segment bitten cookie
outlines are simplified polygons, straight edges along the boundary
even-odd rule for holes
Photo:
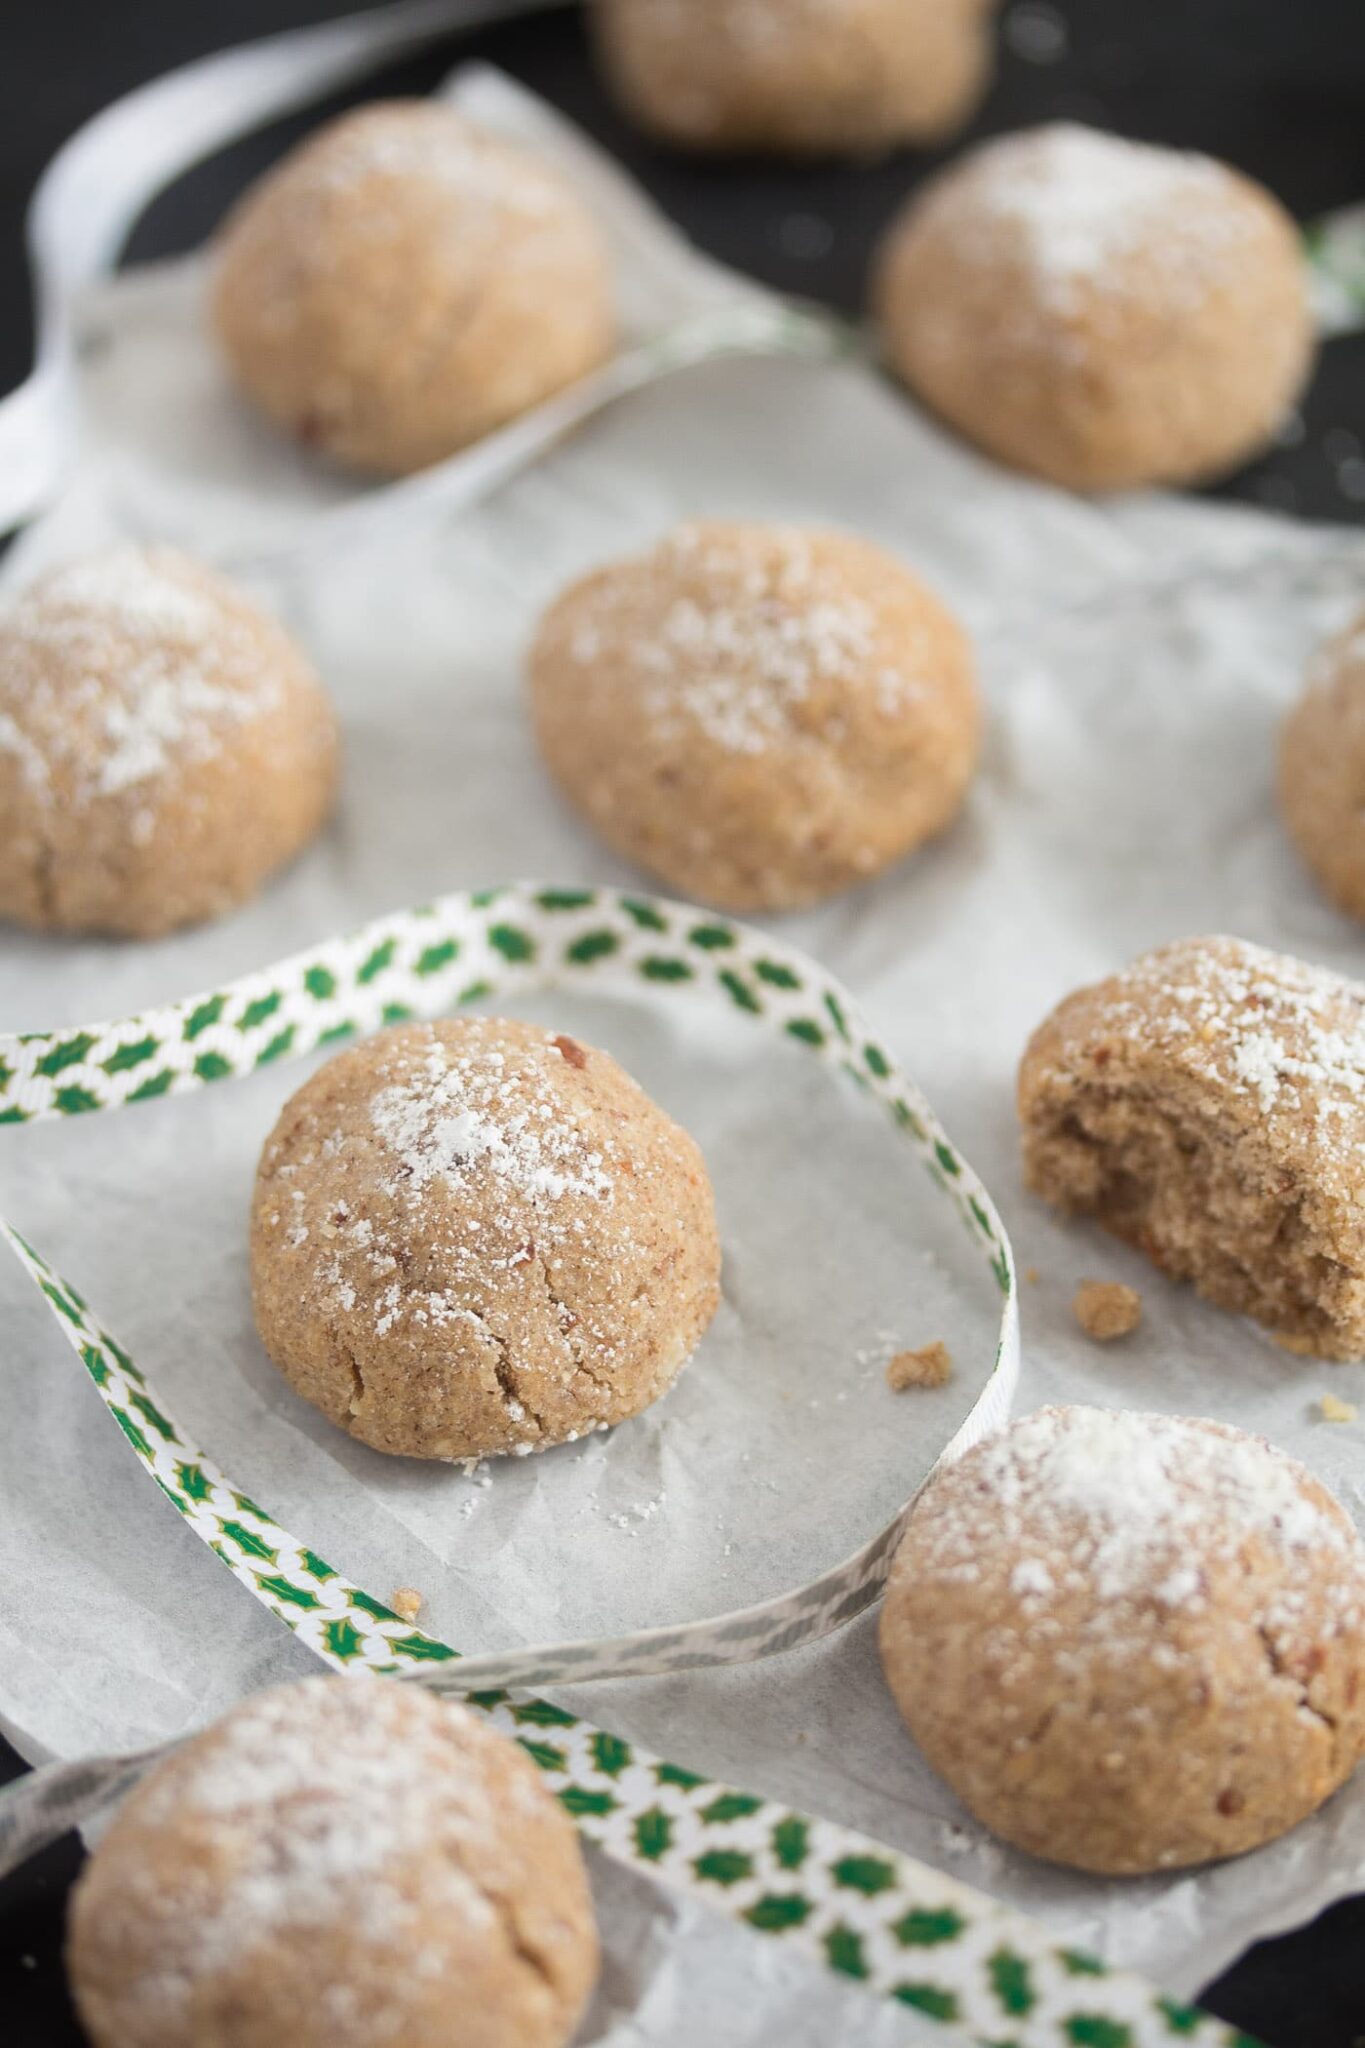
[[[521,1022],[468,1018],[393,1028],[331,1060],[288,1101],[260,1159],[252,1214],[251,1261],[255,1317],[266,1350],[294,1389],[340,1427],[378,1451],[449,1461],[546,1448],[635,1415],[667,1390],[700,1340],[718,1304],[720,1259],[710,1182],[698,1147],[605,1052]]]
[[[1129,142],[1065,123],[1003,137],[971,150],[913,196],[882,246],[875,291],[890,363],[915,393],[963,435],[1005,463],[1078,490],[1103,491],[1204,479],[1234,468],[1270,441],[1308,376],[1314,352],[1306,273],[1295,223],[1264,189],[1212,159]]]
[[[1306,688],[1282,730],[1279,763],[1279,795],[1284,820],[1299,851],[1332,901],[1348,914],[1365,919],[1365,612],[1317,654],[1309,672]]]
[[[161,1764],[126,1798],[71,1895],[67,1956],[72,1993],[94,2048],[419,2048],[450,2048],[454,2013],[461,2048],[561,2048],[571,2038],[598,1971],[598,1947],[586,1872],[574,1828],[525,1754],[468,1710],[395,1681],[361,1675],[313,1679],[255,1696]]]
[[[254,895],[267,876],[295,856],[319,832],[334,799],[338,751],[336,719],[313,669],[286,633],[220,577],[169,547],[127,545],[73,561],[42,576],[0,616],[0,915],[32,928],[149,937],[221,914]]]
[[[647,555],[608,566],[568,589],[543,619],[529,662],[532,704],[540,747],[556,780],[611,846],[686,895],[733,910],[789,908],[812,903],[873,875],[948,825],[962,803],[978,754],[979,708],[970,646],[953,616],[906,568],[875,546],[850,536],[783,526],[712,523],[682,528]]]
[[[1145,955],[1126,970],[1066,998],[1033,1036],[1020,1067],[1018,1094],[1026,1180],[1034,1192],[1064,1211],[1091,1216],[1218,1305],[1253,1316],[1294,1349],[1329,1358],[1365,1355],[1365,986],[1230,937],[1181,940]]]
[[[279,426],[347,466],[384,473],[417,471],[461,449],[586,374],[611,354],[615,329],[612,283],[604,240],[586,206],[548,163],[483,131],[442,103],[417,101],[376,104],[338,118],[291,153],[244,196],[222,230],[212,311],[221,346],[240,386]]]
[[[671,142],[699,150],[751,149],[794,154],[871,154],[903,143],[941,140],[965,122],[983,94],[992,70],[991,20],[996,0],[597,0],[591,13],[605,73],[624,108],[640,123]]]
[[[1045,1408],[979,1445],[935,1477],[916,1507],[892,1568],[879,1633],[886,1678],[914,1740],[972,1813],[1005,1840],[1039,1858],[1102,1874],[1127,1875],[1181,1867],[1245,1852],[1291,1829],[1342,1785],[1365,1751],[1365,1548],[1343,1509],[1308,1471],[1260,1439],[1212,1422],[1075,1407]]]

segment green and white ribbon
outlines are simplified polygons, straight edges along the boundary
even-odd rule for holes
[[[603,1643],[468,1659],[403,1620],[282,1529],[185,1434],[144,1373],[40,1254],[2,1225],[137,1458],[185,1520],[249,1591],[333,1668],[392,1672],[464,1696],[524,1744],[587,1834],[611,1854],[697,1893],[763,1933],[973,2039],[1023,2048],[1140,2048],[1172,2040],[1225,2048],[1245,2038],[1064,1946],[1031,1922],[942,1875],[856,1835],[663,1761],[544,1700],[508,1697],[512,1687],[750,1659],[824,1635],[875,1599],[904,1516],[815,1585],[740,1615]],[[523,885],[459,895],[386,919],[212,993],[113,1024],[0,1039],[0,1122],[83,1116],[222,1082],[396,1021],[429,1016],[520,988],[591,985],[653,1001],[705,997],[840,1070],[879,1101],[956,1212],[1002,1301],[996,1360],[984,1392],[945,1455],[957,1452],[1006,1417],[1019,1364],[1014,1273],[1008,1238],[987,1193],[840,984],[805,956],[762,933],[684,906],[612,891]],[[0,1869],[14,1863],[125,1789],[158,1752],[49,1767],[13,1786],[0,1803]]]
[[[1365,325],[1365,205],[1354,205],[1330,214],[1305,229],[1305,243],[1312,277],[1314,305],[1320,331],[1324,337],[1355,331]]]
[[[863,1023],[846,991],[809,958],[749,928],[677,904],[611,892],[522,884],[443,900],[384,920],[221,990],[124,1021],[55,1034],[0,1038],[0,1124],[83,1115],[219,1083],[399,1020],[430,1016],[522,986],[597,987],[631,995],[703,995],[843,1071],[883,1104],[894,1127],[928,1168],[988,1270],[1002,1301],[996,1355],[983,1390],[944,1455],[952,1458],[1008,1418],[1018,1374],[1018,1329],[1012,1256],[1005,1229],[984,1187],[955,1149],[921,1094],[898,1073],[889,1052]],[[714,1620],[646,1631],[612,1641],[553,1646],[479,1660],[475,1683],[520,1687],[659,1673],[760,1658],[811,1641],[843,1625],[877,1599],[910,1507],[908,1501],[891,1523],[840,1565],[792,1593]],[[153,1457],[155,1476],[175,1496],[176,1475]]]

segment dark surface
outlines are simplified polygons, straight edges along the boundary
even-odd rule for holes
[[[1006,11],[1000,77],[971,135],[1064,115],[1137,136],[1211,150],[1266,181],[1302,219],[1365,196],[1365,0],[1065,0],[1061,8],[1012,4]],[[570,112],[630,166],[671,214],[712,253],[783,288],[855,310],[861,306],[869,251],[899,197],[938,157],[907,154],[870,167],[695,163],[657,149],[631,132],[601,97],[577,19],[560,14],[481,33],[383,76],[385,90],[426,90],[463,50],[503,65]],[[8,89],[0,145],[0,390],[17,383],[29,365],[29,328],[21,246],[23,206],[42,165],[75,127],[120,93],[174,64],[232,41],[348,11],[332,0],[121,0],[10,8],[0,49]],[[1275,2048],[1365,2048],[1365,1899],[1342,1903],[1308,1929],[1257,1948],[1205,1995],[1208,2006]],[[1219,492],[1320,518],[1365,520],[1365,336],[1330,343],[1303,407],[1302,430]],[[0,1886],[0,2039],[7,2048],[58,2048],[81,2040],[65,1997],[60,1962],[62,1906],[80,1854],[67,1842]],[[243,182],[318,114],[272,128],[195,170],[151,208],[129,245],[135,257],[167,254],[199,243]],[[1021,53],[1041,40],[1055,46],[1048,62]],[[0,1778],[19,1766],[0,1742]]]

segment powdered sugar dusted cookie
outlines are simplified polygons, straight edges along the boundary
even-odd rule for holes
[[[1221,1306],[1253,1315],[1293,1348],[1332,1358],[1365,1355],[1365,986],[1230,937],[1182,940],[1145,955],[1124,971],[1066,998],[1034,1035],[1020,1067],[1018,1098],[1027,1183],[1061,1209],[1092,1216]]]
[[[853,536],[786,526],[709,523],[682,528],[647,555],[608,566],[567,590],[542,621],[529,668],[539,745],[556,779],[610,845],[687,895],[732,909],[780,909],[811,903],[871,876],[946,826],[961,805],[977,756],[979,713],[971,652],[963,631],[939,600],[892,556]]]
[[[300,439],[351,467],[388,473],[414,471],[448,456],[584,375],[609,355],[614,339],[613,291],[605,242],[586,206],[551,165],[479,128],[439,101],[381,103],[344,115],[304,142],[245,195],[223,229],[213,304],[215,327],[234,376],[265,413]]]
[[[1365,617],[1365,613],[1319,651],[1310,668],[1306,689],[1283,726],[1279,763],[1279,791],[1282,811],[1291,836],[1331,900],[1352,916],[1365,917],[1365,693]]]
[[[963,435],[1008,464],[1077,489],[1103,491],[1215,476],[1247,458],[1271,438],[1309,373],[1313,346],[1305,267],[1294,222],[1264,189],[1212,159],[1129,142],[1079,126],[1061,124],[994,139],[965,155],[912,197],[881,251],[877,295],[890,362],[915,392]]]
[[[359,1440],[381,1451],[449,1461],[545,1448],[634,1415],[666,1391],[702,1337],[718,1302],[720,1258],[710,1183],[698,1148],[605,1053],[566,1036],[509,1020],[463,1019],[394,1028],[332,1059],[288,1102],[260,1158],[250,1231],[255,1319],[267,1352],[297,1391]]]
[[[591,12],[606,73],[628,113],[670,141],[695,149],[754,149],[801,154],[868,154],[905,142],[928,142],[944,137],[964,122],[984,92],[992,67],[991,21],[997,0],[597,0]]]
[[[254,1697],[156,1768],[125,1801],[72,1893],[67,1960],[74,1997],[94,2048],[280,2048],[449,2048],[455,2012],[459,2039],[474,2048],[560,2048],[571,2037],[597,1972],[598,1949],[587,1878],[575,1831],[527,1756],[469,1711],[392,1680],[361,1675],[311,1679]]]
[[[150,936],[222,913],[247,898],[317,833],[332,803],[337,773],[337,730],[331,706],[305,657],[282,629],[221,578],[169,547],[123,545],[45,573],[0,616],[0,915],[39,928]]]
[[[978,1446],[934,1478],[915,1510],[891,1572],[879,1633],[886,1677],[913,1737],[966,1806],[999,1836],[1036,1856],[1097,1873],[1131,1874],[1183,1866],[1244,1852],[1292,1828],[1342,1784],[1365,1751],[1365,1546],[1338,1503],[1308,1471],[1260,1439],[1211,1422],[1065,1406],[1040,1410]]]

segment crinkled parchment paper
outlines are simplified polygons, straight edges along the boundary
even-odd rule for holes
[[[531,873],[571,880],[631,880],[561,806],[536,762],[522,703],[520,661],[537,613],[569,577],[696,514],[748,515],[844,524],[891,546],[940,588],[977,634],[992,720],[983,771],[963,819],[942,842],[869,888],[781,927],[854,987],[1002,1204],[1024,1269],[1025,1406],[1060,1397],[1213,1414],[1262,1430],[1320,1471],[1360,1514],[1365,1424],[1328,1427],[1314,1409],[1324,1389],[1365,1403],[1365,1371],[1298,1361],[1087,1230],[1060,1227],[1020,1193],[1011,1082],[1024,1037],[1064,990],[1175,934],[1220,928],[1359,972],[1361,936],[1319,902],[1278,828],[1270,789],[1275,728],[1315,641],[1365,596],[1365,548],[1349,534],[1155,498],[1096,508],[996,471],[949,442],[864,366],[716,363],[626,400],[477,511],[402,522],[340,549],[296,547],[251,578],[306,642],[337,695],[349,741],[346,796],[328,837],[260,901],[223,924],[144,948],[6,937],[0,975],[6,1024],[30,1029],[117,1015],[207,986],[438,890]],[[487,1481],[380,1460],[327,1428],[283,1389],[252,1339],[245,1284],[245,1212],[254,1154],[299,1067],[115,1116],[11,1133],[0,1152],[0,1206],[79,1284],[237,1480],[372,1592],[418,1585],[433,1629],[468,1650],[713,1612],[808,1577],[879,1526],[925,1470],[988,1367],[995,1304],[943,1204],[851,1094],[735,1025],[682,1031],[673,1012],[579,1000],[552,1013],[613,1048],[703,1140],[718,1184],[727,1255],[725,1307],[692,1368],[661,1408],[613,1437],[494,1470]],[[21,1427],[0,1432],[0,1712],[30,1754],[106,1750],[180,1732],[306,1659],[203,1553],[136,1470],[16,1271],[7,1278],[0,1398]],[[813,1649],[751,1669],[594,1688],[571,1703],[680,1761],[853,1825],[972,1882],[1179,1992],[1193,1990],[1254,1935],[1294,1922],[1365,1879],[1365,1781],[1282,1843],[1214,1872],[1121,1886],[1050,1871],[992,1845],[919,1762],[883,1691],[870,1620]],[[307,534],[305,515],[338,492],[239,410],[200,331],[201,266],[192,262],[118,280],[88,311],[87,462],[69,498],[17,552],[7,577],[113,532],[164,533],[228,563]],[[722,1920],[617,1868],[599,1872],[617,1926],[594,2040],[835,2039],[850,1994],[764,1956]],[[538,107],[484,74],[468,89],[476,112],[569,154],[616,237],[634,296],[669,292],[692,261],[606,166]],[[1143,1291],[1145,1324],[1120,1348],[1090,1346],[1068,1313],[1076,1281],[1122,1277]],[[945,1393],[889,1395],[880,1371],[888,1350],[942,1336],[963,1370]],[[860,2039],[915,2039],[912,2020],[854,2003]],[[745,1983],[745,2019],[702,2011],[730,1970]]]

